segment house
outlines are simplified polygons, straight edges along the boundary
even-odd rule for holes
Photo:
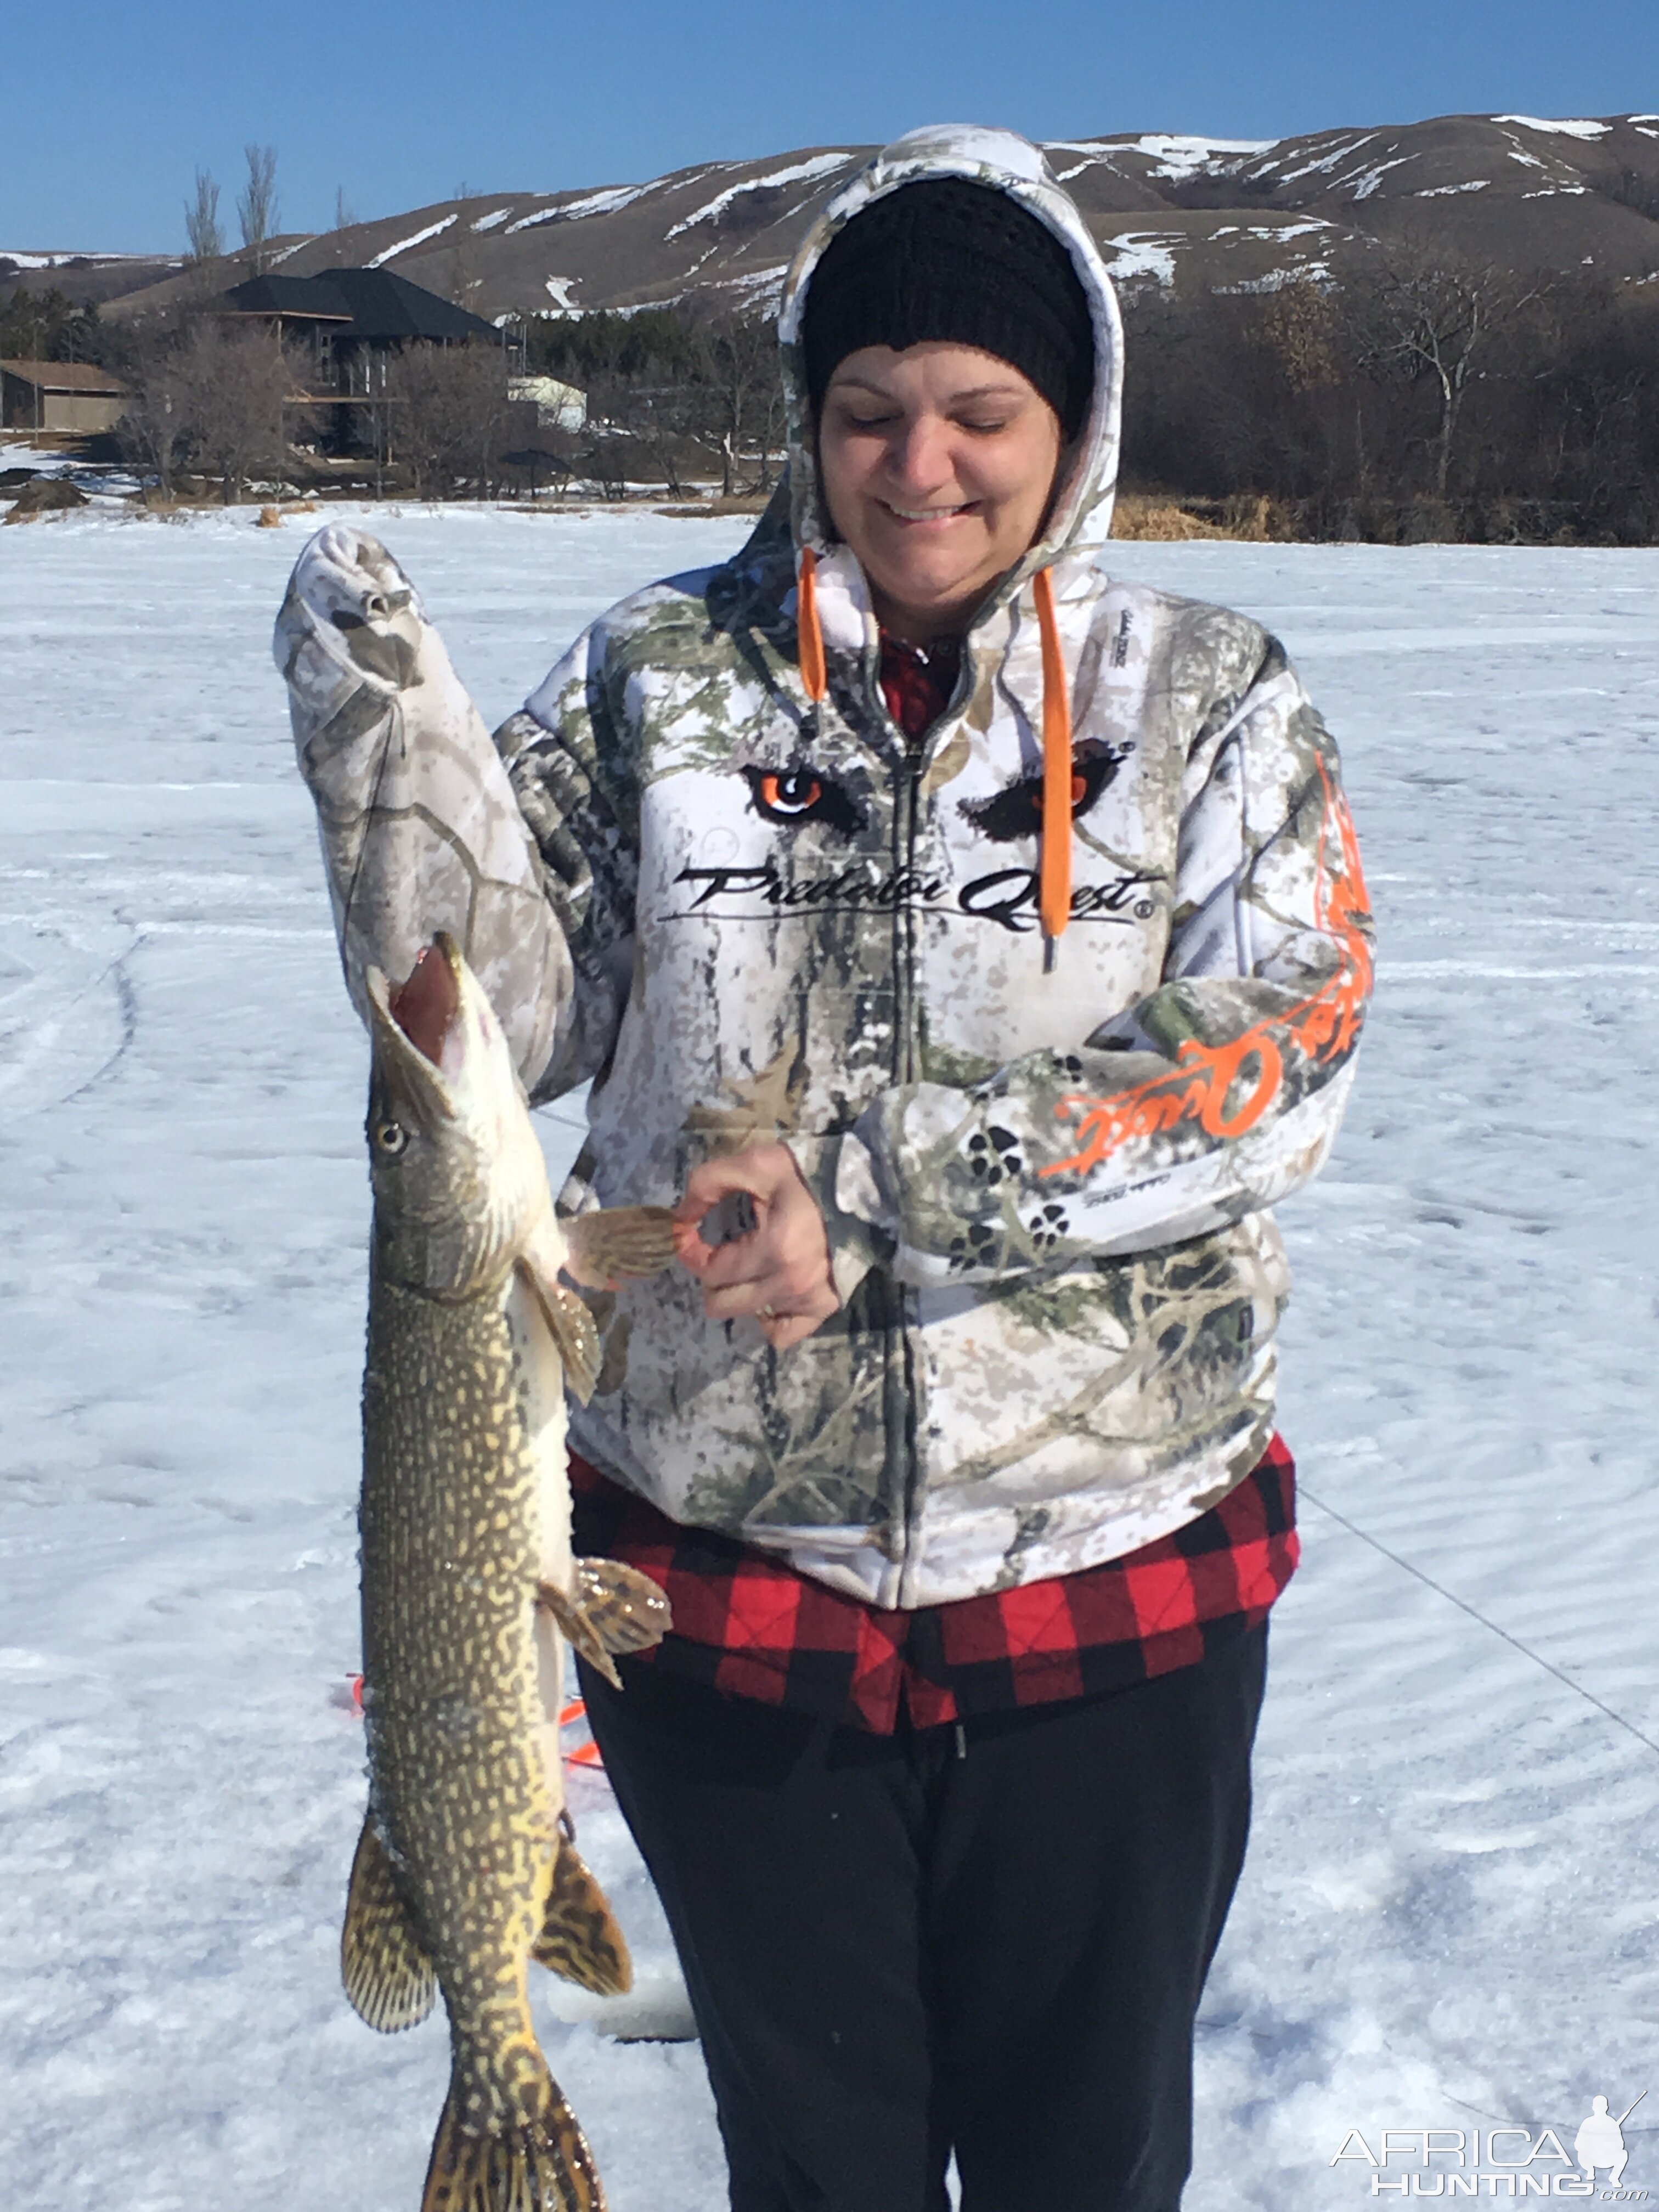
[[[368,394],[384,386],[386,357],[412,344],[445,346],[471,342],[501,344],[502,334],[494,325],[388,270],[337,269],[313,276],[258,276],[226,293],[216,311],[222,318],[260,320],[311,356],[311,389],[319,396],[343,399]]]
[[[548,376],[516,376],[508,379],[507,393],[511,401],[534,404],[538,428],[575,431],[585,428],[587,418],[587,397],[583,390]]]
[[[105,370],[85,363],[0,360],[0,427],[9,429],[88,434],[112,430],[125,409],[127,386]]]
[[[391,436],[386,390],[388,359],[412,346],[447,346],[473,343],[501,345],[503,335],[494,325],[386,269],[338,268],[309,277],[264,273],[231,289],[213,309],[222,319],[257,321],[273,330],[301,355],[307,391],[295,403],[310,405],[313,421],[325,420],[321,442],[336,452],[390,453]]]

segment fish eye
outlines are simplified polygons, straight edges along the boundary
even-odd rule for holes
[[[381,1153],[394,1157],[401,1153],[406,1147],[408,1141],[407,1133],[400,1124],[390,1119],[376,1122],[372,1133],[373,1143]]]

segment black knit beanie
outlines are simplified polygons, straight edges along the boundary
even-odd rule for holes
[[[872,202],[836,235],[811,275],[802,336],[808,389],[815,420],[834,371],[848,355],[867,346],[886,345],[900,351],[924,341],[948,342],[980,348],[1018,368],[1054,410],[1067,442],[1079,433],[1087,415],[1095,371],[1089,304],[1066,247],[1054,232],[1006,193],[963,178],[939,178],[904,185]]]

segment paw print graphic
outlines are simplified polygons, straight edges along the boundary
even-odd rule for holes
[[[1016,1177],[1024,1169],[1017,1137],[1008,1129],[992,1124],[985,1133],[975,1132],[969,1139],[966,1148],[970,1172],[988,1188],[995,1188],[1006,1177]]]
[[[1033,1246],[1040,1252],[1052,1251],[1069,1232],[1069,1220],[1063,1206],[1049,1202],[1027,1224]]]
[[[997,1228],[983,1224],[975,1224],[969,1228],[965,1237],[954,1238],[950,1245],[947,1265],[951,1273],[959,1273],[994,1264],[1000,1237]]]

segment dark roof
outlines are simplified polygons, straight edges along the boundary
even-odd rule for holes
[[[74,392],[100,396],[123,396],[128,389],[124,382],[104,369],[89,364],[51,362],[26,359],[0,360],[0,371],[46,392],[61,393]]]
[[[336,269],[315,276],[259,276],[236,286],[224,295],[224,306],[235,312],[348,325],[336,335],[368,340],[500,338],[500,333],[492,324],[386,269]]]

